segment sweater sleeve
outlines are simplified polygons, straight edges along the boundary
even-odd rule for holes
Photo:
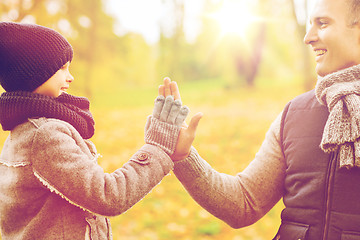
[[[172,170],[173,164],[170,158],[164,151],[157,147],[152,145],[146,144],[137,152],[123,166],[112,173],[104,173],[104,171],[89,154],[83,151],[79,142],[79,138],[73,136],[75,133],[65,124],[52,121],[41,126],[37,131],[32,144],[32,163],[34,174],[48,189],[57,194],[72,204],[92,213],[105,216],[113,216],[118,215],[127,210],[140,200],[156,186],[162,179],[166,175]]]
[[[211,167],[206,161],[202,159],[193,147],[187,159],[177,162],[174,168],[174,173],[192,197],[205,209],[215,216],[221,219],[234,228],[244,227],[253,224],[267,213],[281,198],[284,192],[284,181],[286,165],[282,152],[280,142],[280,135],[281,113],[272,124],[266,135],[265,139],[254,159],[243,171],[234,176],[218,172]]]

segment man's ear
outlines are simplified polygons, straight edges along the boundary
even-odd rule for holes
[[[360,28],[360,19],[354,19],[351,25],[357,28]]]
[[[356,27],[357,33],[358,42],[360,45],[360,22],[358,22],[354,24],[355,29]]]
[[[357,21],[353,23],[352,26],[352,27],[356,29],[358,36],[357,36],[359,44],[360,44],[360,21]]]

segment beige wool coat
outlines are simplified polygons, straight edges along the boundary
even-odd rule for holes
[[[126,164],[112,173],[104,173],[103,169],[97,164],[98,155],[94,146],[89,140],[84,140],[70,124],[60,120],[43,118],[30,119],[25,123],[19,125],[11,132],[5,143],[0,156],[0,216],[1,234],[3,240],[12,239],[43,239],[48,240],[67,239],[71,240],[84,239],[100,240],[112,238],[110,223],[107,217],[119,215],[127,210],[140,200],[172,170],[173,163],[168,155],[158,147],[146,144],[130,158]]]

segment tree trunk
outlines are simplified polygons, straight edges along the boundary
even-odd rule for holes
[[[302,59],[302,68],[304,79],[304,85],[303,85],[305,90],[310,90],[313,88],[316,81],[316,77],[314,77],[313,69],[311,63],[311,58],[309,50],[309,48],[304,44],[301,45]],[[300,24],[297,18],[294,0],[290,0],[290,1],[292,5],[293,12],[293,16],[296,21],[297,25],[297,29],[299,37],[299,40],[303,41],[304,36],[305,38],[306,32],[306,24]],[[304,8],[306,12],[307,10],[307,0],[304,0]]]

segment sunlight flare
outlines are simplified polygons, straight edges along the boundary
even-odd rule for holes
[[[227,0],[229,1],[224,1],[219,10],[212,14],[212,18],[217,21],[221,29],[222,35],[235,34],[244,37],[250,25],[257,20],[256,17],[252,11],[251,1],[247,0]]]

